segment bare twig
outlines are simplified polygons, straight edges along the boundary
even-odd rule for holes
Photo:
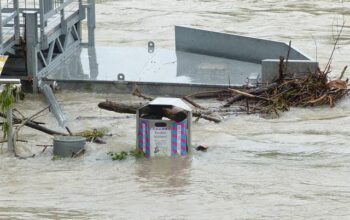
[[[150,100],[149,101],[153,100],[153,98],[142,94],[138,87],[136,85],[133,90],[132,95],[135,96],[142,98],[146,100]]]
[[[85,149],[83,148],[79,150],[79,151],[75,153],[73,151],[71,158],[76,158],[81,155],[85,153]]]
[[[16,152],[16,142],[18,135],[19,131],[27,122],[31,121],[31,119],[36,117],[36,116],[40,114],[46,110],[49,109],[50,106],[48,106],[46,107],[34,114],[28,118],[22,121],[22,123],[16,128],[13,136],[13,140],[15,155],[18,156],[18,154]]]
[[[288,73],[288,63],[291,49],[291,45],[292,41],[290,39],[289,44],[288,50],[287,54],[285,66],[284,71],[287,75]]]
[[[229,90],[233,92],[233,93],[237,93],[238,94],[244,96],[248,98],[254,99],[258,99],[266,101],[270,101],[266,98],[262,97],[250,94],[250,93],[243,92],[238,90],[229,88]]]
[[[231,92],[226,89],[221,90],[207,91],[197,92],[192,94],[186,95],[186,97],[191,98],[216,98],[220,96],[230,95]]]
[[[221,121],[221,120],[215,117],[214,117],[200,113],[201,112],[193,112],[193,116],[196,117],[204,119],[210,121],[217,123],[220,123]]]
[[[340,39],[340,37],[343,31],[345,25],[345,21],[343,21],[343,23],[335,41],[332,51],[326,66],[325,67],[324,72],[326,75],[329,71],[330,67],[334,54],[335,51]]]
[[[337,79],[341,80],[343,77],[348,67],[349,66],[345,66],[342,71],[340,77]]]
[[[73,135],[70,129],[68,128],[70,127],[65,127],[70,136],[74,136]]]
[[[195,107],[201,109],[206,109],[200,105],[192,100],[186,96],[185,96],[181,99],[183,99]]]
[[[284,67],[283,69],[284,65],[284,57],[282,56],[280,56],[279,71],[279,75],[278,82],[281,83],[283,82],[284,77],[283,73],[284,75]]]

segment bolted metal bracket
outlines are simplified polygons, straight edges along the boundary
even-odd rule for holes
[[[125,75],[123,73],[119,73],[117,77],[118,77],[118,81],[125,81]]]
[[[153,41],[149,41],[148,44],[148,51],[149,53],[153,53],[155,49],[155,43]]]

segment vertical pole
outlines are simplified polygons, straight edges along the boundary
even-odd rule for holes
[[[40,37],[42,45],[44,41],[44,30],[46,22],[45,18],[44,20],[45,10],[44,12],[45,8],[45,0],[40,0],[39,5],[39,11],[40,17],[39,15],[40,21]]]
[[[79,35],[80,40],[82,41],[82,35],[81,20],[84,18],[85,14],[85,7],[84,9],[82,0],[79,0],[79,10],[80,20],[77,24],[77,31]]]
[[[20,27],[19,14],[20,16],[19,9],[19,4],[18,0],[14,0],[13,4],[14,8],[14,9],[17,14],[14,18],[14,24],[15,40],[18,45],[20,38]]]
[[[3,33],[1,32],[3,32],[2,28],[3,30],[2,19],[2,9],[1,0],[0,2],[0,52],[2,52],[3,46]]]
[[[7,112],[7,122],[9,127],[8,128],[7,135],[8,151],[10,152],[14,152],[14,144],[13,140],[14,142],[13,135],[13,122],[12,109],[10,108]]]
[[[26,50],[26,55],[27,73],[28,75],[32,75],[33,83],[33,91],[35,94],[38,90],[38,85],[37,68],[38,70],[37,61],[38,58],[37,53],[38,38],[37,27],[37,12],[35,11],[25,11],[27,12],[23,12],[25,19],[25,28]]]
[[[65,8],[62,8],[60,12],[61,20],[61,24],[62,32],[65,34],[67,34],[68,30],[67,23],[65,19]],[[64,0],[60,0],[60,1],[61,6],[64,2]]]
[[[51,11],[52,10],[54,5],[53,0],[46,0],[44,6],[44,12],[45,14]]]
[[[94,46],[95,44],[95,0],[89,0],[88,13],[88,17],[87,21],[88,25],[88,45],[90,46]]]

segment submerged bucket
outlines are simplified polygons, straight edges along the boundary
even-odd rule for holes
[[[66,157],[72,157],[72,156],[80,151],[84,148],[86,141],[87,140],[83,137],[79,136],[55,136],[53,142],[53,153],[55,156]]]

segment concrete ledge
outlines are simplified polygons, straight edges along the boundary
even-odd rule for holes
[[[61,90],[69,90],[83,92],[106,93],[112,93],[131,94],[136,85],[144,94],[157,95],[162,94],[163,96],[176,97],[180,97],[194,93],[198,92],[207,91],[214,91],[222,89],[227,89],[228,87],[237,89],[242,87],[239,85],[236,86],[234,85],[229,86],[225,85],[206,85],[192,84],[170,83],[159,83],[137,82],[131,82],[123,81],[125,82],[115,81],[102,81],[80,80],[54,80],[46,79],[43,81],[49,84],[57,81],[58,89]]]
[[[310,74],[312,74],[316,72],[319,64],[318,62],[310,60],[289,60],[288,62],[288,66],[287,73],[293,74],[296,76],[300,76]],[[276,59],[264,59],[266,60],[262,60],[262,64],[261,79],[262,83],[270,83],[278,79],[279,75],[279,66],[280,60]]]

